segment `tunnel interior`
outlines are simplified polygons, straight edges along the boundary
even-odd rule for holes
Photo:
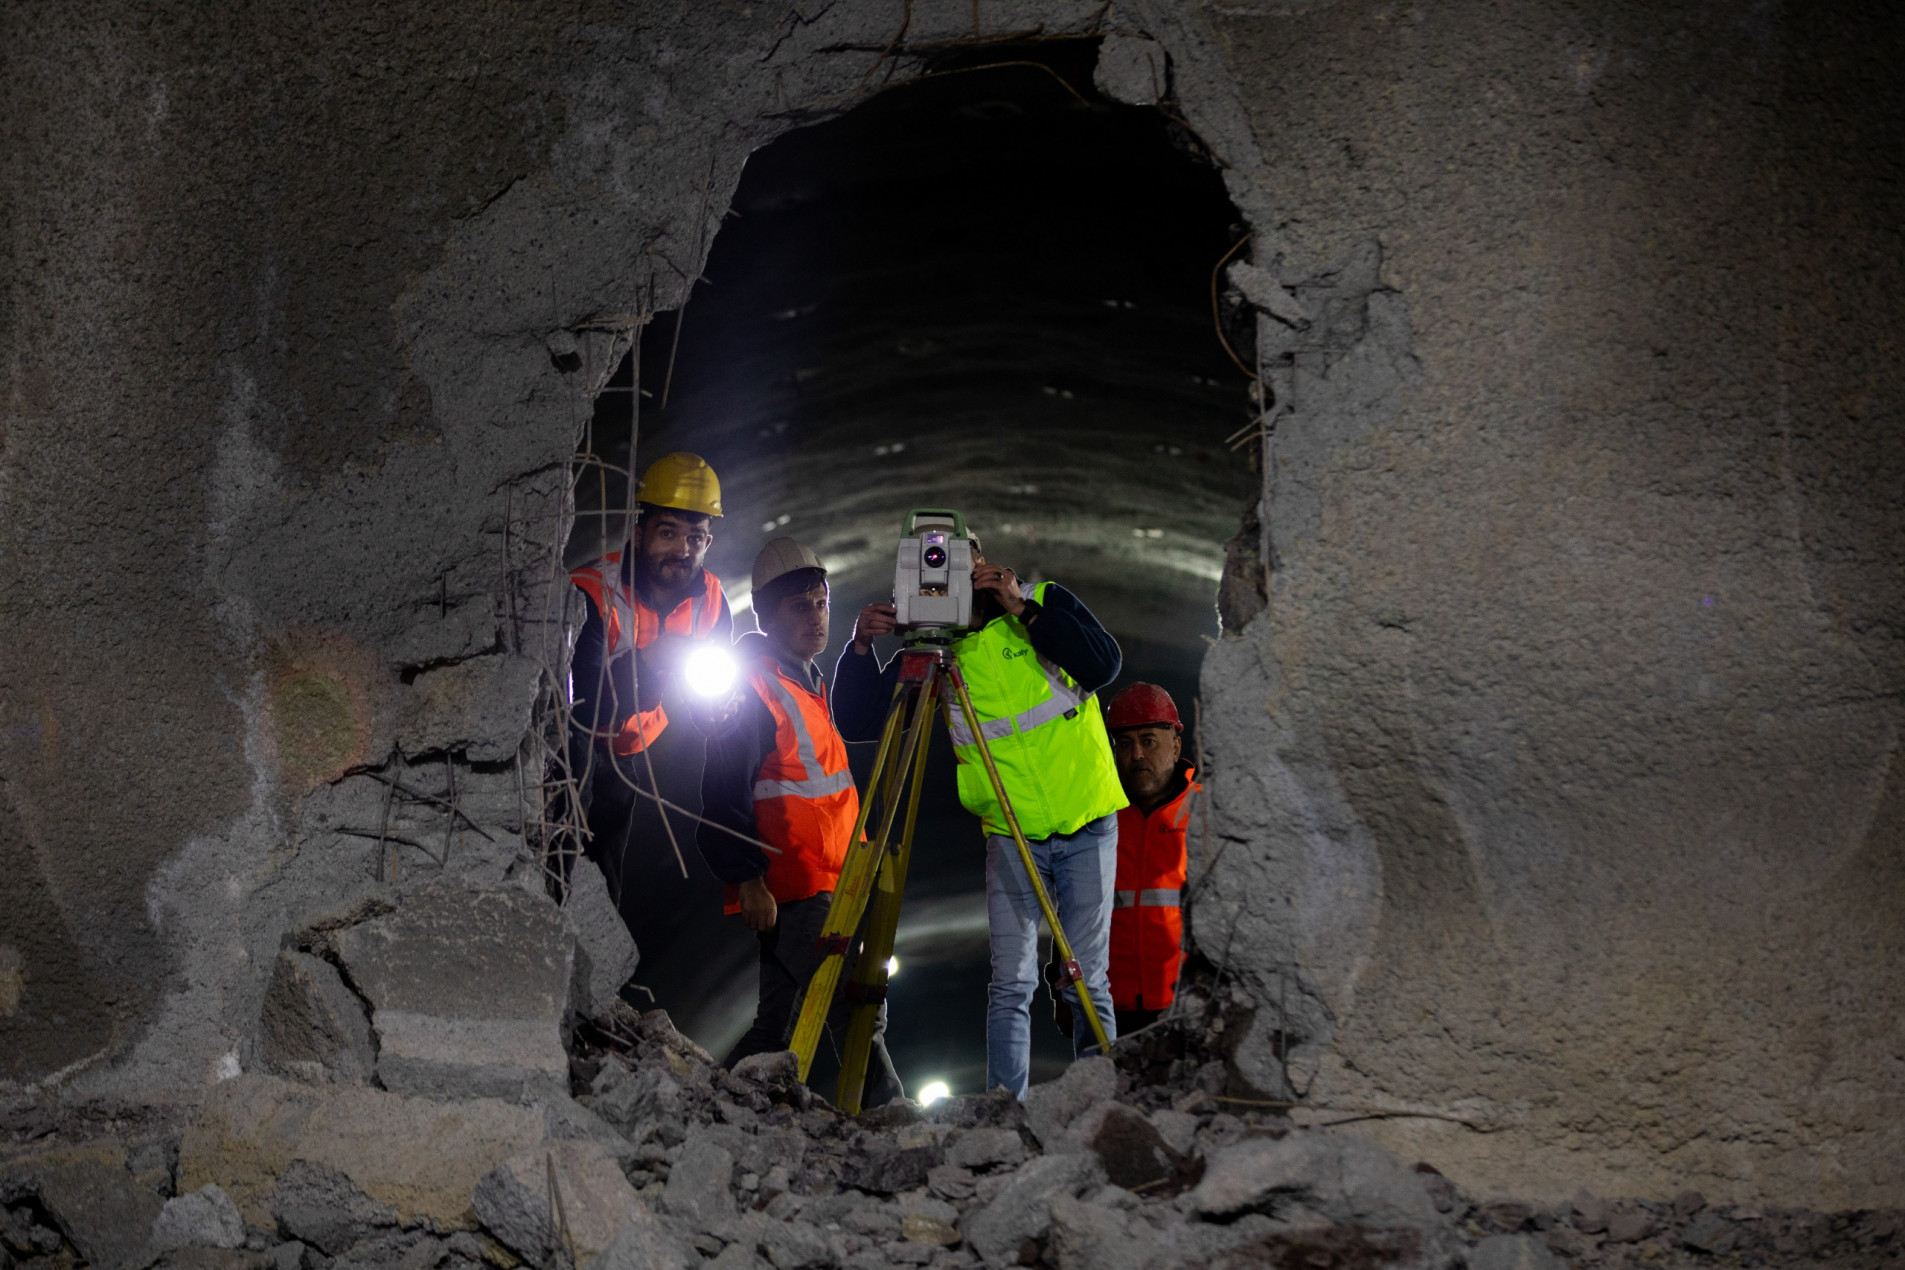
[[[1215,600],[1226,540],[1258,488],[1254,453],[1235,442],[1253,420],[1252,383],[1230,351],[1250,348],[1249,319],[1213,285],[1214,270],[1247,231],[1196,135],[1163,109],[1115,104],[1092,89],[1093,40],[1054,40],[953,51],[918,78],[836,118],[792,131],[751,156],[730,207],[706,213],[719,223],[706,268],[682,309],[657,316],[597,400],[578,472],[570,567],[589,560],[625,533],[626,483],[617,475],[676,448],[703,454],[720,474],[725,510],[707,558],[747,630],[749,565],[766,539],[791,534],[821,555],[832,582],[832,639],[819,664],[830,674],[862,605],[890,597],[894,542],[909,507],[961,508],[992,558],[1075,591],[1120,642],[1124,669],[1108,693],[1139,679],[1165,685],[1186,715],[1186,754],[1195,754],[1198,664],[1218,625]],[[937,736],[898,944],[888,1043],[908,1085],[944,1079],[955,1093],[983,1085],[986,944],[982,834],[954,797],[950,746]],[[642,955],[637,980],[685,1031],[721,1054],[747,1025],[754,1003],[754,941],[737,919],[717,920],[721,890],[692,848],[694,824],[674,818],[688,873],[684,880],[656,808],[646,801],[610,874]],[[649,755],[663,796],[698,809],[701,742],[689,727],[670,727]],[[1057,1075],[1070,1052],[1054,1026],[1034,1022],[1034,1081]],[[871,746],[854,763],[864,785]]]

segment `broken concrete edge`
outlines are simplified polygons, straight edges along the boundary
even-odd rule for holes
[[[467,581],[452,606],[445,591],[442,626],[455,628],[455,639],[434,631],[427,640],[409,627],[392,635],[380,651],[379,676],[405,680],[377,713],[376,736],[389,735],[408,762],[442,752],[460,766],[513,757],[522,736],[534,726],[527,712],[535,691],[526,677],[517,683],[508,646],[495,640],[495,621],[505,606],[501,595],[472,596]],[[1103,78],[1106,92],[1120,100],[1155,100],[1169,92],[1194,99],[1208,87],[1208,58],[1196,62],[1205,70],[1169,72],[1173,42],[1185,37],[1175,26],[1151,40],[1139,30],[1152,22],[1143,6],[1109,17],[1103,6],[1080,3],[1044,15],[1043,31],[1084,36],[1104,36],[1110,49]],[[628,339],[628,330],[601,331],[596,289],[580,287],[575,312],[558,312],[554,328],[540,305],[466,324],[471,337],[490,342],[522,337],[537,346],[537,355],[507,373],[534,373],[539,382],[550,374],[549,358],[584,363],[587,374],[561,381],[588,396],[608,377]],[[776,82],[775,89],[821,103],[801,117],[763,123],[750,108],[743,116],[749,121],[746,144],[716,164],[710,196],[718,200],[731,191],[746,152],[797,125],[846,112],[869,95],[862,77],[823,55],[834,39],[801,24],[773,44],[778,76],[793,73],[795,84]],[[410,349],[416,372],[432,383],[451,365],[461,377],[467,362],[448,347],[463,336],[444,334],[434,312],[425,320],[419,295],[437,290],[421,283],[400,302],[406,331],[435,332]],[[459,275],[483,251],[495,249],[494,225],[474,224],[456,232],[433,282]],[[84,1068],[68,1069],[42,1088],[64,1087],[100,1064],[116,1069],[158,1061],[159,1053],[138,1053],[133,1037],[125,1037]],[[242,427],[230,446],[247,467],[243,491],[248,497],[270,486],[273,460]],[[476,698],[463,691],[477,680],[511,681],[497,701],[507,698],[508,726],[494,726],[502,716],[486,707],[465,709]],[[648,304],[609,306],[617,312],[633,308],[644,313],[680,303],[687,288],[666,275],[650,284]],[[443,425],[452,438],[468,426],[466,394],[445,390],[439,398],[439,413],[459,416]],[[515,458],[517,476],[542,472],[563,456],[553,447],[547,453],[525,446]],[[259,657],[294,638],[259,625],[248,634]],[[519,206],[527,187],[486,214],[484,221],[507,223],[510,217],[532,213]],[[235,613],[247,612],[244,577],[219,577],[220,590],[232,593]],[[110,1096],[112,1085],[143,1079],[137,1072],[93,1084],[77,1097]],[[210,1018],[182,1019],[170,1032],[182,1037],[206,1034]],[[885,17],[842,13],[829,18],[830,24],[868,22],[881,26]],[[272,751],[269,729],[255,729],[258,753],[268,760]],[[904,83],[925,68],[907,60],[892,83]],[[231,512],[224,536],[240,532],[242,507]],[[239,997],[262,991],[261,984],[239,985]],[[186,905],[172,917],[175,922],[195,920]],[[336,779],[370,770],[372,764],[358,764]],[[699,236],[693,250],[706,256],[708,237]],[[503,484],[490,485],[491,502],[503,496]],[[278,660],[295,659],[296,649],[287,644]],[[248,821],[232,830],[234,838],[249,834]],[[277,520],[298,523],[300,514],[280,513]],[[175,1088],[154,1096],[191,1098]],[[556,365],[554,371],[568,377],[577,366]],[[426,709],[438,697],[454,709]],[[915,25],[914,38],[928,38],[927,28]],[[1233,103],[1223,118],[1242,118]],[[940,34],[958,35],[956,24]],[[287,779],[280,794],[298,783]],[[476,693],[487,702],[494,694]],[[431,577],[433,585],[449,576]]]

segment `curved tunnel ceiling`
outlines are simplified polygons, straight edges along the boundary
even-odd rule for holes
[[[1091,92],[1092,42],[986,52],[989,61],[1016,61],[1029,50],[1048,66],[964,70],[887,92],[841,118],[791,133],[752,156],[679,327],[665,314],[642,335],[640,460],[692,448],[716,466],[727,510],[707,562],[737,599],[746,597],[752,558],[766,539],[788,533],[813,546],[831,567],[835,636],[821,663],[830,670],[861,604],[890,596],[895,538],[906,509],[930,505],[961,508],[992,558],[1065,583],[1089,604],[1125,648],[1124,681],[1154,679],[1188,704],[1214,614],[1223,551],[1259,481],[1225,439],[1251,419],[1248,379],[1232,364],[1212,324],[1211,271],[1244,230],[1195,141],[1157,110],[1111,104]],[[984,1035],[985,913],[976,824],[958,809],[944,742],[936,746],[899,944],[907,969],[894,984],[890,1041],[902,1075],[978,1087]],[[643,953],[642,980],[688,1031],[719,1051],[739,1034],[753,1003],[753,941],[734,923],[707,923],[719,890],[688,851],[693,878],[682,883],[658,821],[636,830],[651,848],[624,903]],[[608,463],[626,465],[631,375],[626,365],[597,403],[591,437]],[[672,728],[652,754],[665,793],[698,807],[699,752]],[[599,550],[597,507],[624,508],[625,489],[583,474],[571,562]],[[1049,1025],[1034,1027],[1035,1071],[1058,1071],[1066,1050]]]
[[[794,132],[753,155],[676,335],[671,314],[647,328],[642,351],[642,459],[679,447],[703,453],[721,474],[727,511],[708,563],[740,598],[759,544],[781,532],[802,538],[830,564],[841,606],[887,593],[900,517],[912,505],[961,508],[993,558],[1073,587],[1122,639],[1194,651],[1215,628],[1214,599],[1223,550],[1257,481],[1224,441],[1251,417],[1247,380],[1229,360],[1212,327],[1210,271],[1242,232],[1216,171],[1193,156],[1182,132],[1157,110],[1110,104],[1090,92],[1090,43],[1041,52],[1069,84],[1028,65],[956,73],[886,93],[840,119]],[[624,457],[627,393],[608,392],[597,412],[601,451]]]

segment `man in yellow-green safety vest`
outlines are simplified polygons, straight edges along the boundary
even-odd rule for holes
[[[1108,978],[1108,948],[1117,858],[1116,814],[1126,803],[1095,693],[1118,676],[1122,655],[1115,640],[1077,598],[1056,583],[1022,583],[1010,568],[986,562],[973,540],[973,627],[951,645],[1007,793],[1108,1034],[1115,1035]],[[953,738],[961,803],[980,818],[987,837],[987,891],[992,963],[987,1018],[987,1085],[1025,1097],[1029,1079],[1031,1002],[1039,983],[1037,945],[1040,909],[965,721],[954,707]],[[832,702],[837,725],[848,742],[877,740],[898,672],[898,656],[882,667],[873,652],[873,640],[894,633],[895,609],[888,603],[862,609],[852,639],[837,663]],[[1095,1041],[1081,1010],[1074,1009],[1074,1052],[1081,1055]],[[1065,996],[1077,1006],[1076,988],[1067,987]]]

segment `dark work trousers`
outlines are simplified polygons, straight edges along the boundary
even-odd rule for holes
[[[756,935],[760,950],[759,1002],[754,1022],[724,1061],[729,1069],[746,1056],[789,1049],[791,1033],[805,988],[823,958],[817,944],[831,907],[832,893],[822,892],[806,899],[779,904],[776,925]],[[868,1109],[902,1096],[903,1088],[884,1044],[886,1008],[882,1002],[876,1021],[862,1103]],[[849,1010],[845,990],[851,963],[843,972],[821,1044],[843,1049]]]

